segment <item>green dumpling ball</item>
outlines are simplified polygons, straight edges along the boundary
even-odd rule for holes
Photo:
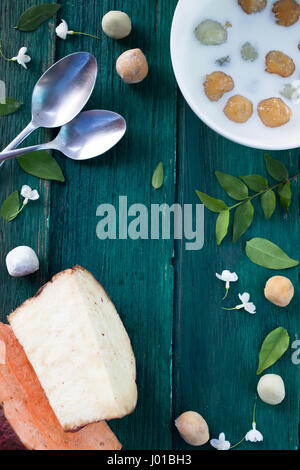
[[[202,44],[207,45],[221,45],[227,41],[228,34],[225,28],[218,22],[210,19],[207,19],[203,21],[196,27],[195,32],[196,37]]]
[[[132,24],[130,19],[128,15],[121,11],[110,11],[105,14],[102,20],[102,28],[104,33],[108,36],[114,39],[122,39],[128,36],[132,29]]]

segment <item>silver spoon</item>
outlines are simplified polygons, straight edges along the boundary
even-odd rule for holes
[[[104,153],[114,146],[122,138],[126,131],[126,122],[124,118],[118,114],[110,111],[97,110],[86,111],[81,113],[70,122],[62,127],[54,140],[45,144],[40,144],[24,148],[2,152],[0,155],[0,162],[8,159],[39,150],[52,149],[59,150],[68,157],[74,160],[84,160],[93,158]]]
[[[97,62],[94,56],[86,52],[79,52],[68,55],[54,64],[43,74],[34,87],[32,98],[32,120],[20,134],[6,147],[4,151],[12,149],[16,147],[29,135],[35,130],[40,127],[51,128],[59,127],[69,122],[80,112],[87,102],[93,90],[98,72]]]

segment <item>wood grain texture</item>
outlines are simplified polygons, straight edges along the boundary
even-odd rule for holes
[[[300,330],[298,306],[299,300],[299,267],[283,271],[272,271],[252,264],[244,252],[245,242],[253,237],[264,237],[278,244],[297,260],[300,256],[299,225],[299,192],[297,183],[293,183],[293,202],[289,215],[285,215],[280,208],[269,222],[264,221],[259,201],[255,201],[255,217],[252,228],[234,245],[227,236],[221,247],[217,247],[214,235],[216,215],[205,210],[205,247],[197,253],[184,252],[182,244],[178,243],[176,254],[174,344],[174,416],[188,409],[196,410],[207,419],[212,437],[218,437],[220,432],[225,432],[226,438],[233,444],[239,441],[251,427],[253,404],[256,396],[258,355],[263,339],[270,331],[278,326],[287,327],[292,341],[298,338]],[[256,173],[267,176],[263,161],[264,152],[239,146],[219,136],[203,125],[181,99],[179,111],[180,129],[178,150],[177,185],[178,202],[195,203],[197,198],[193,190],[198,189],[229,203],[230,199],[216,183],[214,172],[218,170],[238,176]],[[299,367],[291,363],[291,348],[280,361],[265,372],[280,374],[286,383],[286,399],[282,405],[274,407],[265,404],[258,400],[256,417],[257,427],[264,435],[264,442],[255,444],[243,443],[238,449],[298,449],[299,397]],[[277,274],[285,275],[291,279],[295,287],[295,298],[287,308],[281,309],[268,302],[263,295],[264,285],[268,278]],[[257,315],[250,315],[242,310],[229,312],[222,311],[220,306],[233,307],[239,303],[238,294],[247,291],[257,307]],[[299,150],[283,152],[272,152],[273,157],[279,159],[287,165],[291,176],[299,172]],[[216,279],[215,273],[224,269],[237,272],[240,281],[232,285],[227,299],[223,303],[224,283]],[[188,448],[174,432],[174,445],[176,449]]]
[[[113,110],[124,115],[128,124],[127,134],[119,145],[102,158],[80,163],[58,157],[64,168],[67,181],[65,187],[57,186],[52,189],[50,231],[50,274],[78,263],[89,269],[103,285],[115,303],[132,340],[137,360],[137,376],[139,392],[138,406],[134,414],[113,424],[119,439],[127,449],[157,448],[166,449],[172,446],[171,421],[171,383],[170,376],[173,309],[173,268],[171,263],[174,241],[128,240],[110,240],[100,241],[96,236],[96,208],[103,203],[112,203],[117,208],[120,195],[128,196],[128,206],[135,203],[143,204],[173,202],[175,193],[174,174],[176,135],[176,88],[169,57],[169,32],[175,1],[139,1],[138,8],[130,1],[102,1],[92,0],[77,2],[67,0],[63,2],[59,17],[66,19],[72,29],[102,36],[100,41],[81,36],[70,37],[67,41],[57,41],[57,59],[75,51],[84,50],[95,54],[99,65],[99,76],[88,109],[100,108]],[[141,48],[149,61],[150,69],[149,77],[141,84],[134,86],[124,85],[115,71],[115,61],[123,51],[137,47]],[[101,34],[101,19],[109,9],[119,9],[127,12],[132,19],[134,32],[124,41],[115,41]],[[151,185],[151,176],[159,161],[163,161],[166,172],[165,184],[161,190],[155,192]]]
[[[0,242],[1,246],[0,257],[0,282],[1,286],[0,309],[2,320],[24,300],[35,292],[40,286],[48,280],[48,255],[49,233],[47,221],[49,213],[50,195],[50,186],[48,182],[40,180],[23,172],[15,159],[5,163],[0,170],[0,183],[1,187],[0,206],[9,194],[16,190],[20,190],[24,183],[39,191],[40,199],[28,206],[16,220],[10,223],[0,219]],[[31,118],[31,97],[34,85],[41,75],[54,62],[55,40],[55,19],[45,23],[36,31],[32,33],[23,33],[13,29],[23,11],[32,5],[32,0],[19,0],[13,3],[9,0],[2,0],[0,6],[1,38],[4,52],[9,58],[16,55],[21,46],[28,46],[28,53],[32,58],[27,71],[16,63],[5,62],[1,57],[0,66],[0,80],[6,81],[7,95],[24,103],[18,112],[12,115],[0,118],[1,148],[5,147],[29,122]],[[41,265],[40,270],[29,278],[13,279],[8,275],[5,265],[5,258],[8,251],[19,245],[30,245],[38,254]],[[34,143],[41,142],[50,137],[50,132],[36,131],[34,135],[28,138],[24,143],[28,145]],[[44,0],[38,3],[48,3]]]
[[[7,82],[8,96],[24,101],[24,106],[15,114],[0,119],[1,144],[4,148],[29,121],[31,93],[36,80],[53,62],[72,52],[83,50],[93,53],[98,60],[99,76],[87,109],[102,108],[120,112],[127,119],[128,132],[119,145],[102,158],[79,163],[66,159],[60,153],[55,155],[66,175],[66,184],[44,182],[23,173],[15,161],[8,162],[0,169],[1,203],[13,191],[26,184],[39,190],[41,199],[27,207],[13,223],[0,220],[0,277],[1,287],[0,306],[2,319],[57,272],[78,263],[90,270],[106,289],[114,302],[131,337],[137,360],[139,399],[135,413],[122,420],[110,423],[126,449],[189,449],[178,435],[173,422],[180,413],[189,409],[199,411],[208,421],[213,438],[223,431],[233,444],[250,429],[253,403],[258,379],[255,374],[261,341],[270,330],[280,325],[287,328],[293,341],[300,333],[297,306],[299,302],[299,268],[276,273],[253,265],[244,254],[245,241],[253,236],[263,236],[279,244],[294,258],[300,257],[299,232],[299,189],[293,182],[293,206],[287,217],[280,209],[271,221],[265,223],[259,204],[255,202],[256,218],[250,231],[234,246],[227,237],[220,249],[216,247],[214,236],[215,215],[205,211],[205,246],[200,252],[186,252],[183,243],[176,242],[175,256],[173,240],[99,240],[96,236],[96,208],[103,203],[113,203],[117,209],[119,196],[127,195],[128,205],[142,203],[149,207],[151,203],[199,203],[193,190],[198,189],[229,201],[217,184],[213,172],[218,170],[238,175],[264,171],[263,152],[236,145],[217,135],[200,122],[180,97],[177,104],[177,89],[171,67],[169,51],[169,33],[176,0],[141,0],[137,3],[127,0],[64,0],[58,17],[42,25],[37,31],[27,34],[12,29],[21,13],[35,2],[31,0],[2,0],[0,6],[1,37],[5,53],[14,56],[20,47],[26,44],[33,59],[27,72],[16,64],[0,61],[0,79]],[[278,407],[271,407],[258,401],[257,424],[265,439],[262,444],[242,444],[241,449],[294,449],[298,446],[299,388],[299,367],[291,364],[291,350],[269,371],[282,375],[287,385],[287,399]],[[115,71],[115,61],[123,51],[136,47],[142,48],[150,63],[150,76],[142,83],[133,87],[123,84]],[[28,244],[38,251],[42,269],[37,274],[21,279],[10,279],[5,268],[5,256],[10,249],[21,244]],[[215,278],[215,273],[227,268],[238,273],[240,281],[232,286],[225,306],[235,306],[238,292],[249,291],[258,308],[254,317],[244,312],[225,312],[220,309],[225,286]],[[287,309],[278,309],[263,298],[263,288],[267,278],[278,273],[289,276],[296,288],[295,299]],[[101,33],[101,17],[110,9],[121,9],[131,16],[134,28],[132,34],[122,41],[114,41]],[[73,30],[99,35],[101,41],[81,36],[73,36],[64,41],[55,37],[55,27],[62,17]],[[298,150],[272,154],[287,164],[291,174],[299,170]],[[155,192],[151,186],[151,177],[159,161],[164,162],[165,182],[162,189]],[[25,142],[32,143],[50,138],[51,132],[39,131]]]
[[[83,2],[66,1],[62,5],[59,18],[65,18],[72,29],[102,36],[100,41],[80,36],[69,37],[66,42],[55,38],[53,21],[45,24],[36,32],[28,35],[11,30],[21,13],[33,3],[29,1],[17,2],[17,8],[11,8],[11,2],[6,1],[1,3],[2,41],[14,48],[11,54],[23,44],[28,45],[33,59],[28,73],[14,65],[1,62],[1,78],[8,82],[10,95],[23,100],[26,104],[19,113],[1,121],[3,147],[28,122],[30,106],[30,97],[34,83],[50,64],[69,53],[81,50],[91,51],[99,62],[99,77],[88,108],[110,109],[122,113],[128,122],[128,132],[121,144],[101,159],[79,164],[56,155],[65,170],[67,181],[65,185],[52,183],[51,209],[49,203],[49,184],[24,174],[14,161],[7,163],[1,171],[1,179],[6,182],[2,199],[25,183],[38,188],[41,195],[39,203],[29,208],[13,223],[1,222],[1,281],[5,289],[0,301],[3,317],[29,296],[33,295],[39,286],[60,270],[78,263],[91,270],[109,292],[117,307],[132,339],[137,358],[138,384],[141,392],[137,410],[133,415],[115,424],[115,429],[126,448],[171,448],[171,353],[173,306],[173,268],[171,262],[173,251],[173,241],[100,241],[96,236],[96,207],[102,203],[118,203],[119,195],[127,195],[128,203],[173,202],[175,193],[174,174],[176,135],[176,86],[168,57],[170,24],[176,1],[172,1],[166,6],[162,0],[150,4],[144,0],[137,10],[131,2],[87,0]],[[131,87],[122,83],[115,71],[115,62],[120,53],[132,47],[140,47],[148,58],[151,70],[149,77],[143,84]],[[28,244],[37,250],[41,261],[41,270],[37,275],[17,280],[9,278],[4,263],[6,252],[18,244]],[[126,10],[133,20],[134,30],[128,39],[116,42],[101,34],[101,16],[112,8]],[[161,191],[155,192],[151,187],[151,175],[160,159],[166,167],[165,185]],[[57,54],[53,57],[57,40]],[[39,138],[44,140],[45,134],[41,133]],[[36,141],[36,136],[27,141]]]

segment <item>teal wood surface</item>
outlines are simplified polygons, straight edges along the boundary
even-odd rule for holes
[[[136,357],[139,399],[136,411],[124,419],[110,423],[126,449],[191,449],[179,437],[173,423],[177,415],[189,409],[200,412],[208,421],[213,438],[223,431],[232,443],[237,442],[250,428],[257,378],[255,374],[261,341],[270,330],[280,325],[287,328],[293,341],[299,334],[299,269],[275,272],[253,265],[244,254],[245,241],[254,236],[263,236],[282,246],[293,258],[299,258],[299,193],[297,185],[293,182],[293,205],[287,217],[280,209],[271,221],[265,223],[259,205],[255,202],[256,219],[248,233],[235,246],[227,239],[220,248],[216,247],[214,236],[215,215],[205,211],[205,244],[200,252],[187,252],[182,243],[171,240],[100,240],[96,237],[97,207],[104,202],[118,206],[119,196],[127,196],[128,204],[141,203],[149,207],[151,203],[198,203],[195,188],[220,197],[225,197],[215,182],[214,171],[218,170],[238,175],[264,171],[263,152],[238,146],[218,136],[198,120],[178,93],[170,62],[169,35],[176,0],[139,1],[119,0],[61,0],[62,7],[57,16],[32,33],[22,33],[12,29],[21,13],[29,6],[49,2],[40,0],[2,0],[0,6],[1,36],[4,51],[10,58],[25,44],[32,58],[28,72],[13,63],[0,62],[0,79],[6,82],[9,96],[25,103],[16,114],[0,119],[1,143],[3,149],[29,121],[31,92],[39,76],[54,62],[69,53],[84,50],[93,53],[98,60],[99,74],[94,92],[86,109],[109,109],[123,114],[128,124],[127,134],[118,146],[102,158],[78,163],[55,154],[66,176],[66,183],[48,183],[23,173],[16,161],[9,161],[0,169],[1,203],[13,191],[26,184],[39,190],[41,199],[27,207],[12,224],[0,219],[0,310],[2,319],[60,270],[79,264],[90,270],[109,293],[131,337]],[[290,350],[270,371],[282,375],[287,385],[287,398],[281,406],[273,407],[257,402],[257,426],[266,438],[262,444],[242,444],[241,449],[294,449],[298,447],[299,395],[299,367],[292,364]],[[124,50],[140,47],[149,61],[150,75],[143,83],[133,86],[124,85],[115,72],[115,61]],[[37,274],[21,279],[10,278],[5,267],[5,256],[10,249],[22,244],[32,246],[40,256],[41,268]],[[224,286],[214,275],[224,269],[235,270],[241,279],[231,289],[225,306],[235,306],[238,292],[249,291],[257,306],[257,314],[253,316],[243,312],[225,312],[220,309]],[[277,273],[289,276],[296,288],[295,299],[287,309],[278,309],[263,298],[264,283],[272,275]],[[131,17],[134,27],[132,34],[122,41],[111,40],[101,33],[101,17],[111,9],[125,10]],[[66,41],[56,38],[55,27],[62,17],[67,21],[70,29],[98,35],[101,40],[78,36],[68,37]],[[299,154],[296,150],[272,154],[287,164],[291,175],[299,171]],[[164,164],[165,178],[164,187],[156,191],[151,186],[151,175],[160,161]],[[39,131],[28,139],[29,144],[50,139],[54,132]]]
[[[47,222],[50,211],[50,186],[49,182],[35,178],[23,172],[19,167],[16,160],[11,160],[2,166],[0,172],[1,196],[1,204],[10,193],[16,190],[20,190],[23,184],[27,184],[39,191],[41,198],[27,210],[24,210],[20,218],[11,223],[0,220],[0,242],[1,246],[0,257],[1,267],[0,271],[1,299],[1,317],[4,321],[7,314],[13,310],[25,299],[33,294],[40,286],[48,280],[48,258],[49,232],[47,226]],[[19,0],[15,2],[1,1],[0,6],[1,36],[3,51],[8,58],[16,55],[20,47],[27,46],[32,59],[29,65],[30,70],[26,71],[20,66],[15,63],[8,63],[1,59],[0,66],[0,79],[6,82],[7,96],[14,98],[24,103],[18,112],[9,116],[0,118],[1,148],[4,148],[29,122],[31,118],[31,93],[36,82],[43,72],[54,62],[55,50],[55,23],[53,19],[41,26],[35,33],[26,34],[13,29],[19,17],[25,9],[33,4],[27,0]],[[9,277],[5,267],[5,255],[17,245],[28,245],[37,251],[41,264],[41,269],[34,275],[29,278],[14,279]],[[50,137],[50,132],[38,131],[26,141],[26,145],[44,141]],[[47,3],[46,0],[39,3]]]
[[[171,262],[173,251],[173,241],[129,240],[115,240],[99,241],[95,232],[97,223],[96,210],[100,203],[111,203],[118,207],[119,196],[128,196],[128,206],[135,203],[160,203],[173,201],[175,190],[174,182],[176,133],[176,85],[171,69],[169,54],[169,31],[175,2],[140,2],[137,9],[132,1],[104,1],[78,2],[75,10],[73,1],[64,1],[59,16],[70,20],[75,30],[101,34],[100,26],[102,16],[111,9],[121,9],[127,12],[136,26],[130,38],[117,42],[103,36],[101,41],[76,36],[67,42],[57,42],[57,58],[77,50],[88,50],[98,58],[99,75],[89,108],[111,109],[124,115],[128,123],[128,132],[120,145],[102,158],[87,162],[78,163],[61,159],[68,183],[63,187],[57,186],[52,190],[50,234],[50,274],[78,262],[90,270],[104,286],[115,303],[128,330],[137,358],[137,372],[139,392],[138,406],[134,414],[114,424],[114,428],[127,449],[158,448],[167,449],[172,445],[171,428],[171,380],[170,375],[173,308],[173,268]],[[148,58],[151,69],[150,75],[142,84],[131,87],[122,83],[114,69],[116,60],[123,51],[139,46]],[[151,186],[151,176],[160,160],[167,167],[165,184],[161,191],[155,192]]]
[[[220,432],[225,432],[226,438],[234,445],[251,429],[253,403],[256,396],[258,355],[263,340],[270,331],[279,326],[285,327],[289,332],[292,342],[299,337],[299,268],[280,271],[273,271],[255,265],[245,256],[245,242],[253,237],[264,237],[284,248],[290,255],[299,259],[300,252],[299,231],[299,192],[297,184],[293,183],[293,203],[288,216],[279,208],[269,222],[265,221],[259,201],[254,202],[256,215],[252,226],[246,234],[234,245],[227,236],[221,247],[217,247],[214,234],[216,215],[205,210],[205,247],[197,253],[183,251],[182,245],[178,244],[176,254],[174,370],[174,414],[177,415],[187,409],[197,410],[207,419],[212,437],[218,437]],[[267,176],[263,161],[264,152],[239,146],[219,136],[205,126],[181,100],[180,111],[181,132],[178,146],[177,197],[179,202],[191,203],[195,201],[194,188],[230,203],[230,199],[216,183],[214,172],[218,170],[237,176],[256,173]],[[280,361],[265,372],[281,375],[286,384],[286,399],[280,406],[269,406],[258,400],[256,415],[257,428],[264,434],[264,442],[255,444],[244,443],[236,449],[293,450],[298,448],[299,398],[299,366],[292,364],[291,357],[294,350],[290,349]],[[289,277],[295,286],[295,298],[287,308],[276,307],[265,299],[263,293],[265,283],[272,275],[283,275]],[[256,316],[243,311],[223,311],[220,306],[233,307],[239,303],[238,293],[249,292],[257,308]],[[299,173],[299,150],[283,152],[272,152],[273,157],[285,163],[292,175]],[[239,281],[232,284],[226,301],[221,301],[224,294],[224,283],[216,279],[215,272],[221,273],[224,268],[238,273]],[[175,432],[174,446],[179,449],[183,448],[182,441]]]
[[[26,106],[15,115],[0,120],[3,147],[23,128],[29,119],[30,97],[33,86],[43,70],[56,60],[72,52],[83,50],[93,53],[98,60],[99,74],[95,89],[86,109],[109,109],[123,114],[128,123],[128,132],[120,145],[102,158],[80,163],[69,160],[60,155],[55,155],[63,167],[67,184],[51,183],[51,195],[49,184],[24,174],[15,161],[6,163],[0,174],[3,189],[2,200],[11,192],[27,183],[41,191],[41,201],[28,207],[13,224],[1,221],[1,283],[5,288],[1,297],[2,318],[28,297],[34,294],[38,287],[58,271],[79,263],[90,270],[111,295],[131,337],[137,360],[137,379],[140,392],[138,406],[134,414],[112,425],[126,449],[158,448],[167,449],[172,447],[171,416],[171,377],[173,305],[173,241],[128,240],[112,240],[100,241],[96,236],[96,208],[102,203],[118,204],[119,196],[128,196],[128,206],[134,203],[172,203],[175,193],[176,107],[176,85],[169,58],[169,32],[176,1],[139,2],[138,9],[129,1],[63,1],[57,20],[66,19],[71,29],[102,36],[100,41],[82,36],[69,37],[65,42],[55,38],[53,21],[31,34],[22,34],[11,29],[24,9],[32,5],[32,1],[16,2],[17,8],[13,9],[9,0],[1,2],[2,40],[8,55],[12,56],[25,43],[34,59],[27,72],[13,64],[1,63],[1,78],[7,81],[10,96],[24,100]],[[115,71],[115,62],[122,51],[139,46],[147,56],[152,72],[144,83],[131,87],[122,83]],[[38,275],[16,280],[9,278],[5,268],[5,256],[8,250],[19,244],[28,244],[38,251],[41,262],[41,270]],[[101,33],[101,18],[110,9],[124,9],[132,18],[134,29],[130,37],[122,41],[113,41]],[[164,187],[156,193],[151,186],[151,176],[159,161],[164,162],[166,175]]]

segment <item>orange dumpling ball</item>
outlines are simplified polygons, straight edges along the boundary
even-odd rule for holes
[[[144,80],[148,74],[149,69],[146,57],[140,49],[131,49],[133,50],[128,50],[121,54],[117,61],[116,65],[116,69],[118,74],[126,84],[136,84]]]

